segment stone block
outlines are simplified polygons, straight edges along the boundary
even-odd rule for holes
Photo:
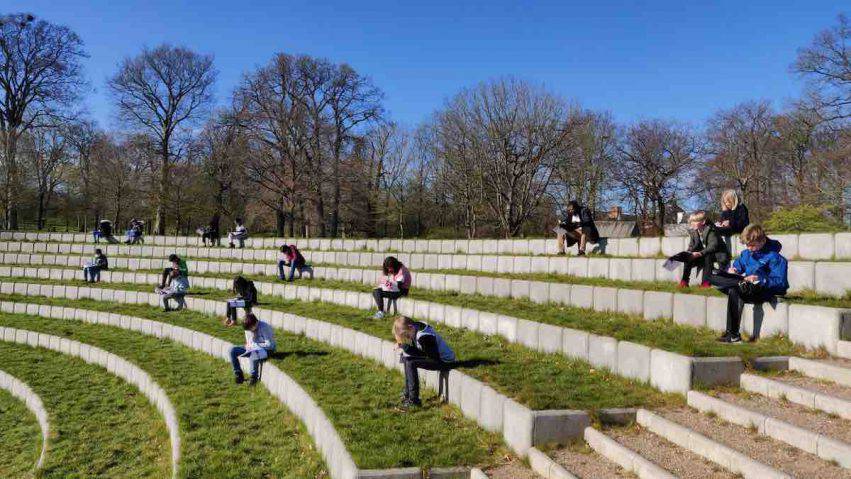
[[[618,290],[616,288],[608,287],[602,287],[598,286],[593,288],[593,309],[596,311],[617,311]]]
[[[677,294],[673,296],[673,319],[675,323],[696,327],[701,327],[706,325],[706,296],[686,294]]]
[[[572,257],[568,259],[567,274],[571,276],[578,277],[588,277],[588,257]]]
[[[485,429],[491,432],[498,432],[502,430],[504,405],[506,398],[487,385],[483,385],[480,392],[480,402],[478,423]]]
[[[648,320],[652,320],[660,318],[671,318],[673,313],[673,293],[654,291],[645,291],[644,296],[644,300],[643,317]]]
[[[518,299],[528,299],[530,295],[530,281],[526,280],[516,280],[511,280],[511,298]]]
[[[498,330],[498,318],[496,314],[488,312],[482,311],[479,314],[479,318],[478,331],[485,335],[496,335]]]
[[[532,349],[538,349],[539,329],[540,323],[530,321],[522,319],[517,319],[517,342]]]
[[[617,373],[622,376],[643,381],[650,381],[651,354],[651,348],[643,345],[625,341],[618,342],[617,359]]]
[[[844,297],[851,289],[851,262],[822,262],[815,263],[815,289],[821,294],[825,294],[833,296]]]
[[[529,292],[528,297],[533,303],[542,304],[547,303],[550,299],[550,283],[544,282],[533,281],[529,283]],[[514,284],[512,287],[512,292],[514,295]]]
[[[759,332],[758,337],[766,337],[778,334],[786,335],[788,332],[788,304],[779,302],[772,306],[770,303],[764,303],[752,305],[747,303],[743,311],[741,327],[742,331],[752,336],[755,330]]]
[[[548,267],[547,272],[553,274],[560,274],[564,275],[568,274],[569,266],[569,258],[565,256],[560,256],[556,257],[553,257],[549,259]]]
[[[727,297],[718,297],[710,296],[706,298],[706,321],[705,325],[712,330],[722,332],[726,330],[726,317]]]
[[[832,259],[834,252],[834,239],[833,234],[827,233],[808,233],[800,235],[798,247],[798,255],[801,259],[810,260],[827,260]],[[781,251],[785,254],[787,252]]]
[[[534,273],[545,273],[549,272],[549,269],[551,258],[547,257],[533,257],[530,264],[531,272]]]
[[[453,328],[457,328],[461,327],[461,315],[462,309],[459,307],[450,305],[446,305],[444,309],[444,315],[442,319],[443,323]]]
[[[579,308],[592,308],[594,300],[594,286],[574,284],[571,287],[570,305]]]
[[[593,257],[588,257],[588,266],[587,275],[588,277],[605,278],[609,278],[609,265],[610,261],[609,258]]]
[[[609,278],[617,280],[630,281],[632,278],[632,260],[625,258],[611,258],[609,261],[610,267]]]
[[[639,239],[639,252],[638,256],[646,258],[656,257],[661,251],[661,237],[643,237]]]
[[[589,334],[588,343],[588,362],[596,367],[609,369],[610,371],[615,372],[618,370],[618,341],[614,338],[605,336],[601,336],[593,334]]]
[[[510,316],[502,315],[497,315],[497,328],[498,334],[510,342],[518,342],[517,330],[518,328],[518,319]]]
[[[529,274],[531,271],[531,262],[532,258],[528,256],[518,256],[514,257],[512,273],[517,274]]]
[[[513,268],[514,264],[513,257],[511,256],[499,256],[497,259],[497,272],[503,274],[510,274],[514,272]]]
[[[498,269],[498,263],[499,257],[493,256],[483,256],[481,259],[481,271],[486,272],[496,273]]]
[[[617,289],[617,311],[622,313],[636,315],[642,315],[644,306],[644,291],[640,290],[626,289]]]
[[[538,350],[548,353],[554,353],[561,352],[563,349],[562,337],[563,327],[541,323],[538,328],[539,329],[538,346]]]
[[[669,257],[686,250],[688,246],[689,238],[688,236],[676,236],[670,237],[671,236],[661,238],[661,252],[664,256]]]
[[[562,351],[565,356],[575,359],[586,361],[588,360],[588,350],[590,333],[584,331],[567,328],[562,328]]]
[[[533,412],[524,406],[510,399],[506,399],[504,403],[503,416],[503,438],[507,445],[519,455],[523,457],[532,445],[534,428],[533,417]]]
[[[834,242],[835,248],[834,255],[836,259],[851,259],[851,233],[836,233],[834,236]]]
[[[479,316],[480,312],[478,310],[463,308],[461,314],[461,319],[462,327],[471,331],[479,331]]]
[[[816,263],[811,261],[789,261],[787,269],[787,276],[789,284],[789,290],[793,291],[812,290],[816,288]]]
[[[556,304],[569,305],[570,303],[571,289],[571,284],[565,283],[548,283],[549,289],[549,301]]]
[[[461,402],[460,406],[463,414],[467,417],[474,420],[478,419],[480,412],[480,407],[482,386],[481,382],[467,375],[458,375],[455,381],[460,381],[461,393]]]
[[[692,358],[692,382],[693,386],[700,386],[713,387],[723,385],[731,385],[738,386],[740,377],[744,370],[744,363],[739,357],[709,357],[707,358]]]
[[[842,310],[835,308],[798,304],[790,304],[788,310],[789,338],[792,342],[810,348],[824,347],[828,352],[835,353],[837,342],[840,338],[840,328],[842,324]]]
[[[563,444],[568,444],[582,437],[583,431],[590,426],[590,418],[587,412],[583,411],[563,410],[542,410],[533,412],[534,431],[532,441],[533,446],[556,443]]]
[[[656,281],[657,262],[660,266],[663,261],[652,259],[633,259],[631,263],[632,271],[632,281]]]
[[[639,238],[619,238],[618,241],[618,250],[617,255],[621,257],[637,257],[639,254]]]
[[[651,349],[651,357],[650,380],[651,385],[664,392],[675,392],[684,394],[691,389],[692,367],[692,358],[678,354],[656,349]]]
[[[507,298],[511,296],[511,280],[503,278],[493,278],[493,290],[492,295],[499,297]]]

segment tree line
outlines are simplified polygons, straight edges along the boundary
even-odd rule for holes
[[[844,15],[800,49],[789,69],[805,81],[801,96],[778,110],[766,99],[755,99],[716,112],[700,126],[655,117],[626,124],[616,122],[610,112],[590,110],[537,83],[504,76],[469,86],[451,96],[418,126],[404,127],[394,122],[383,106],[383,92],[370,78],[348,65],[306,55],[277,53],[265,64],[246,72],[226,102],[212,97],[217,75],[213,56],[170,44],[144,49],[120,62],[105,84],[121,122],[119,128],[106,129],[90,119],[81,107],[90,88],[81,65],[87,55],[82,39],[70,29],[26,13],[0,16],[0,177],[4,228],[49,227],[51,222],[89,230],[100,219],[112,220],[120,230],[131,217],[146,219],[151,233],[190,232],[217,214],[226,219],[244,218],[250,230],[293,236],[428,236],[505,237],[546,234],[568,199],[575,199],[599,212],[617,204],[636,217],[645,232],[660,232],[671,208],[679,204],[713,209],[722,188],[739,189],[754,218],[764,219],[778,208],[812,204],[837,220],[847,217],[851,175],[851,65],[848,47],[851,25]]]

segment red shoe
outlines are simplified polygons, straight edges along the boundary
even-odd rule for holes
[[[688,288],[689,286],[688,282],[681,280],[678,285],[678,288]]]
[[[700,288],[706,289],[707,288],[711,288],[711,284],[707,281],[703,281],[700,286]]]

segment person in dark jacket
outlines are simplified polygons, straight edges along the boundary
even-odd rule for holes
[[[690,241],[687,252],[691,253],[691,258],[684,262],[683,271],[679,287],[688,287],[692,268],[702,269],[702,278],[701,287],[706,288],[710,287],[709,278],[715,267],[715,262],[725,267],[729,262],[729,255],[724,241],[713,225],[706,220],[706,213],[700,210],[689,216],[689,231]]]
[[[747,247],[734,262],[726,274],[718,274],[710,277],[711,283],[728,296],[726,332],[717,339],[721,342],[728,343],[741,343],[740,329],[741,315],[745,303],[756,304],[773,301],[775,296],[785,294],[789,287],[787,275],[788,261],[779,253],[781,246],[778,241],[769,239],[760,225],[750,224],[741,232],[740,241]],[[757,337],[752,337],[750,341],[755,341]]]
[[[241,308],[250,313],[253,306],[258,304],[258,294],[255,286],[253,282],[239,275],[233,280],[232,291],[238,296],[227,301],[226,317],[225,326],[234,326],[237,322],[237,309]]]
[[[210,246],[220,246],[220,217],[219,213],[215,213],[212,217],[207,227],[207,237],[210,241]]]
[[[749,223],[749,213],[747,207],[740,201],[738,193],[735,190],[729,189],[723,192],[721,198],[721,213],[719,221],[715,225],[717,230],[725,239],[725,244],[727,248],[728,256],[732,259],[732,244],[731,239],[732,235],[740,234]],[[725,264],[723,266],[725,270],[730,264]]]
[[[456,359],[455,353],[432,327],[425,323],[413,321],[410,317],[400,316],[395,319],[392,330],[397,346],[401,351],[401,361],[404,365],[406,382],[406,386],[402,399],[402,408],[405,409],[416,406],[422,406],[419,394],[419,382],[418,369],[422,369],[436,371],[448,368]]]
[[[91,283],[100,282],[101,271],[108,270],[108,259],[101,249],[95,249],[95,255],[93,259],[83,267],[84,276],[84,280]]]
[[[573,200],[568,203],[566,214],[566,218],[559,223],[559,227],[565,232],[558,232],[557,236],[558,248],[558,254],[566,254],[565,247],[570,247],[574,244],[578,243],[578,255],[584,255],[586,250],[586,245],[589,241],[595,243],[599,241],[599,233],[594,222],[593,214],[589,208],[582,206],[581,207],[577,201]]]

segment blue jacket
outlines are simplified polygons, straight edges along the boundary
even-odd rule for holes
[[[789,287],[787,276],[787,259],[778,253],[782,247],[778,241],[769,239],[763,248],[755,252],[745,249],[733,263],[733,267],[736,271],[745,276],[754,275],[758,276],[762,285],[774,294],[780,295],[785,294]]]

